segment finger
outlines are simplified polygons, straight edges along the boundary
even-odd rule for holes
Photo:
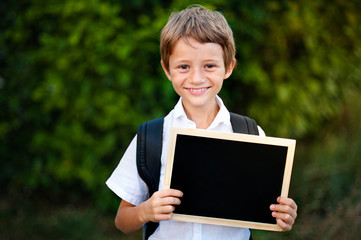
[[[161,201],[160,205],[179,205],[181,204],[181,200],[179,198],[171,197],[167,197],[160,200]]]
[[[173,189],[167,189],[171,192],[170,193],[169,195],[175,197],[183,197],[183,192],[179,190]]]
[[[172,218],[173,214],[174,213],[168,213],[164,214],[157,214],[154,219],[153,221],[156,222],[164,221],[169,220]]]
[[[282,220],[280,219],[276,219],[278,226],[281,227],[282,230],[285,231],[290,231],[292,229],[292,225],[286,223]]]
[[[284,197],[278,197],[277,200],[278,203],[282,204],[287,205],[296,210],[297,210],[297,206],[293,199]]]
[[[275,213],[281,213],[289,215],[294,219],[296,219],[297,215],[297,211],[291,207],[287,205],[277,204],[272,204],[270,207],[271,210]]]
[[[175,209],[175,207],[171,205],[167,205],[165,206],[159,207],[157,210],[156,214],[168,214],[173,213],[173,212]]]
[[[270,207],[271,210],[280,212],[292,214],[290,215],[294,218],[298,217],[297,216],[297,206],[295,202],[291,199],[289,198],[279,197],[278,199],[277,197],[277,202],[281,203],[279,204],[272,204]]]
[[[183,195],[184,194],[180,191],[175,189],[164,189],[159,191],[158,191],[153,194],[155,194],[159,197],[161,198],[170,196],[177,197],[182,197]]]
[[[293,225],[295,220],[295,218],[293,218],[290,214],[278,212],[272,212],[272,216],[276,218],[277,220],[281,220],[285,223],[291,225]]]

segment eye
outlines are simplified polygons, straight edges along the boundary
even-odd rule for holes
[[[178,68],[182,70],[186,70],[190,68],[189,67],[188,65],[180,65]]]
[[[210,69],[215,67],[215,65],[213,64],[207,64],[206,63],[205,68]]]

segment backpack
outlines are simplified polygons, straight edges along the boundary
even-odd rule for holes
[[[137,149],[136,158],[137,169],[140,176],[147,185],[149,190],[149,197],[151,197],[154,192],[158,191],[161,163],[161,159],[163,135],[163,128],[164,118],[162,117],[145,122],[138,126],[137,137]],[[230,120],[233,128],[233,132],[246,134],[259,135],[256,121],[245,116],[233,113],[230,113]],[[148,222],[143,227],[143,239],[148,239],[155,231],[159,224],[154,222]]]

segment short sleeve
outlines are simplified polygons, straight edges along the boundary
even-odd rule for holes
[[[144,181],[139,176],[136,164],[136,148],[137,142],[136,137],[134,137],[124,154],[120,161],[118,165],[109,178],[106,182],[106,185],[117,195],[121,198],[130,203],[134,205],[138,205],[147,199],[148,195],[148,188]]]
[[[264,136],[262,137],[266,136],[265,132],[263,130],[260,126],[256,126],[258,127],[259,135],[260,136]]]

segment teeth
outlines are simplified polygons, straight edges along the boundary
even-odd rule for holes
[[[193,92],[201,92],[207,90],[207,88],[196,89],[192,89],[191,87],[190,91]]]

